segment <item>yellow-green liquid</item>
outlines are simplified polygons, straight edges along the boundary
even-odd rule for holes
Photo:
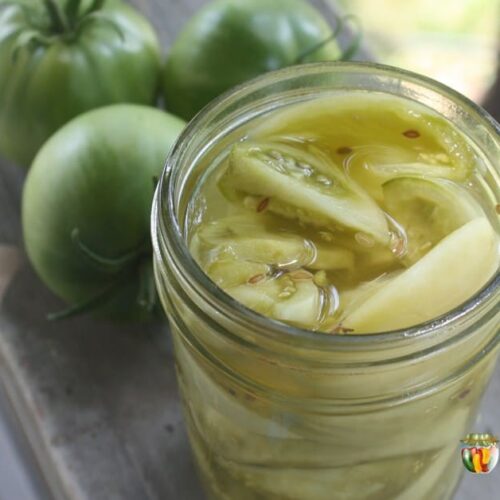
[[[430,319],[460,304],[485,284],[498,267],[498,224],[493,197],[482,179],[486,167],[479,152],[453,125],[428,109],[407,100],[376,93],[350,92],[272,111],[223,139],[219,156],[204,159],[205,173],[193,197],[187,219],[187,234],[192,254],[209,276],[231,296],[263,315],[327,335],[350,335],[390,330]],[[441,344],[429,344],[435,337],[398,336],[397,346],[388,341],[360,353],[355,342],[346,350],[301,349],[291,339],[290,346],[260,337],[262,345],[233,340],[219,323],[205,320],[172,289],[169,299],[179,381],[184,400],[187,426],[197,463],[209,497],[219,500],[449,500],[462,470],[459,441],[471,431],[478,402],[494,367],[496,352],[486,350],[498,330],[497,317],[474,322],[474,331],[459,335],[466,327],[459,322],[454,333],[443,328]],[[246,340],[247,327],[231,323],[235,336]]]
[[[196,260],[212,279],[231,296],[256,312],[292,325],[331,334],[368,333],[404,328],[430,320],[461,304],[481,288],[498,269],[497,217],[479,180],[484,166],[478,153],[452,124],[422,105],[384,94],[356,92],[303,103],[270,113],[252,123],[243,141],[235,141],[223,158],[207,166],[207,174],[196,194],[190,221],[190,249]]]

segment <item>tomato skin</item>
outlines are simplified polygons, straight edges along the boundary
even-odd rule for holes
[[[124,102],[143,104],[152,104],[155,100],[159,82],[160,66],[160,54],[158,41],[150,24],[132,8],[120,2],[108,2],[101,12],[112,22],[98,21],[87,24],[76,37],[52,36],[49,44],[34,42],[14,53],[17,37],[27,33],[34,28],[15,5],[0,9],[0,154],[18,164],[28,166],[45,140],[70,119],[88,110],[110,104]]]
[[[214,98],[230,88],[266,72],[298,63],[302,55],[331,37],[332,30],[319,12],[303,0],[215,0],[199,11],[186,25],[172,47],[163,72],[163,88],[167,109],[188,120]],[[339,58],[340,51],[336,42],[332,40],[299,62],[333,60]]]
[[[23,192],[22,219],[25,245],[29,259],[42,280],[54,292],[70,304],[76,304],[95,296],[117,279],[117,275],[99,268],[82,253],[71,236],[74,229],[78,230],[81,241],[94,252],[105,258],[115,258],[146,244],[146,251],[140,259],[127,266],[120,275],[122,281],[111,302],[101,310],[101,315],[115,319],[148,319],[150,314],[137,305],[140,263],[151,260],[149,225],[155,177],[160,175],[169,149],[184,126],[184,121],[157,109],[135,105],[113,105],[85,113],[71,121],[50,138],[37,155],[28,174]]]

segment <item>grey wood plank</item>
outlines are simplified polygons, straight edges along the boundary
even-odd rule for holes
[[[122,326],[82,318],[55,324],[46,322],[44,313],[60,309],[61,304],[43,285],[34,274],[22,253],[20,218],[20,199],[25,171],[0,161],[0,242],[16,246],[21,264],[18,273],[16,259],[7,260],[0,255],[0,266],[9,266],[4,296],[0,296],[0,375],[55,498],[63,500],[152,500],[160,499],[199,500],[203,498],[187,441],[175,379],[175,370],[168,332],[163,324],[144,327]],[[135,4],[151,19],[159,33],[165,52],[188,18],[204,0],[135,0]],[[455,500],[470,498],[494,498],[498,487],[498,472],[487,476],[466,475]],[[500,369],[497,370],[484,402],[479,432],[489,428],[500,433]]]
[[[27,442],[24,434],[20,428],[14,411],[0,382],[0,500],[13,500],[17,499],[28,500],[50,500],[52,497],[42,476],[39,467]]]
[[[0,243],[20,245],[21,240],[20,205],[22,187],[26,172],[20,168],[0,159],[0,218],[5,222],[0,225]]]
[[[49,482],[57,498],[80,499],[146,499],[177,498],[178,491],[184,491],[188,498],[197,498],[197,484],[191,478],[195,475],[184,431],[175,381],[174,365],[168,337],[164,327],[156,325],[139,328],[132,326],[118,326],[85,318],[79,318],[62,323],[46,323],[45,312],[60,308],[60,303],[39,281],[28,266],[24,266],[11,284],[0,309],[0,329],[1,335],[0,362],[10,395],[22,413],[21,417],[25,428],[31,429],[31,440]]]

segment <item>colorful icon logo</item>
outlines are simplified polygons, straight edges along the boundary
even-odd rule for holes
[[[461,441],[461,453],[463,463],[467,470],[473,473],[480,474],[486,474],[492,471],[498,463],[499,457],[498,438],[489,434],[468,434],[465,439]]]

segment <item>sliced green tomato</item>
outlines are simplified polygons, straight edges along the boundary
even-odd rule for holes
[[[383,185],[384,203],[386,210],[404,229],[407,239],[405,263],[412,264],[418,260],[447,235],[473,219],[484,215],[482,208],[467,190],[458,185],[446,180],[414,177],[401,177],[388,181]]]
[[[343,315],[347,316],[354,312],[358,307],[379,291],[389,282],[395,279],[402,271],[395,271],[390,273],[386,273],[372,280],[364,282],[354,288],[345,291],[340,294],[340,305]]]
[[[350,269],[354,268],[354,253],[344,248],[330,248],[326,246],[315,246],[311,243],[299,237],[282,237],[270,234],[262,234],[255,237],[241,237],[226,241],[218,247],[218,252],[229,253],[240,259],[251,262],[264,263],[283,268],[294,268],[305,267],[312,270],[327,270]]]
[[[273,225],[277,223],[264,214],[256,215],[246,216],[231,216],[199,227],[191,242],[191,252],[204,268],[207,264],[200,261],[203,255],[211,254],[210,262],[217,259],[231,257],[250,262],[267,264],[282,268],[295,268],[306,267],[313,270],[324,270],[352,269],[354,265],[354,255],[352,251],[338,247],[332,247],[325,244],[316,245],[299,235],[288,234]]]
[[[281,288],[276,280],[265,279],[265,280],[259,283],[251,284],[243,284],[239,286],[232,287],[225,289],[226,292],[239,302],[251,309],[264,315],[272,317],[272,310],[281,292]]]
[[[314,259],[314,248],[307,242],[301,238],[285,237],[281,237],[274,235],[256,235],[256,237],[240,237],[228,240],[217,247],[219,252],[230,253],[239,259],[254,262],[272,264],[279,267],[299,267],[310,262]]]
[[[269,224],[273,223],[272,219],[263,214],[258,214],[246,213],[243,215],[233,215],[209,222],[201,224],[197,229],[196,233],[202,242],[214,246],[234,237],[245,236],[251,235],[265,231]]]
[[[378,176],[388,179],[392,178],[405,177],[414,175],[416,176],[421,175],[427,178],[441,178],[459,181],[465,178],[464,170],[459,166],[454,167],[450,166],[419,162],[411,162],[407,163],[377,164],[370,165],[370,170]]]
[[[231,255],[235,258],[248,261],[275,265],[279,267],[285,267],[289,265],[295,265],[299,267],[312,261],[315,255],[315,250],[312,244],[305,239],[297,235],[283,233],[273,219],[263,214],[248,214],[228,217],[200,226],[196,232],[196,236],[200,244],[204,245],[206,251],[210,251],[214,259],[219,255]]]
[[[418,153],[411,148],[405,148],[381,144],[375,145],[362,146],[354,151],[349,161],[349,175],[361,186],[378,202],[383,202],[382,184],[393,178],[413,176],[422,176],[428,178],[440,178],[458,181],[463,179],[471,172],[463,167],[463,163],[452,164],[449,156],[444,153]]]
[[[234,146],[229,158],[229,165],[219,184],[222,191],[228,198],[243,200],[247,207],[259,212],[268,210],[290,219],[295,219],[310,225],[334,228],[340,225],[372,235],[377,241],[387,243],[389,238],[388,226],[383,213],[369,196],[320,150],[309,147],[309,152],[279,143],[254,143],[248,142]]]
[[[321,292],[317,285],[311,280],[295,281],[295,292],[289,298],[283,299],[274,304],[272,313],[274,318],[278,320],[310,328],[316,328],[321,316],[322,304]]]
[[[324,303],[321,290],[314,282],[311,275],[305,271],[301,270],[272,279],[265,279],[254,283],[250,283],[227,289],[228,294],[249,308],[274,319],[310,329],[317,329],[321,319]]]
[[[270,271],[269,267],[265,264],[245,261],[239,261],[235,259],[227,258],[214,261],[205,267],[205,271],[214,282],[219,286],[224,289],[247,283],[249,280],[256,279],[265,278]]]
[[[392,176],[390,169],[397,164],[421,163],[437,167],[434,171],[440,170],[440,177],[464,181],[478,165],[477,158],[464,135],[449,121],[429,108],[410,100],[383,93],[350,92],[312,100],[291,106],[258,120],[251,132],[254,138],[284,137],[291,136],[319,141],[341,158],[350,154],[349,165],[356,164],[360,167],[380,166],[382,171],[387,167],[385,174]],[[406,170],[405,175],[419,173]],[[366,170],[360,176],[366,178]],[[432,175],[430,171],[425,175]]]
[[[388,331],[412,326],[435,318],[462,304],[482,287],[498,269],[499,261],[499,242],[498,237],[487,218],[481,217],[469,222],[446,237],[418,262],[389,282],[343,319],[342,323],[344,327],[353,329],[355,333],[370,333]]]

